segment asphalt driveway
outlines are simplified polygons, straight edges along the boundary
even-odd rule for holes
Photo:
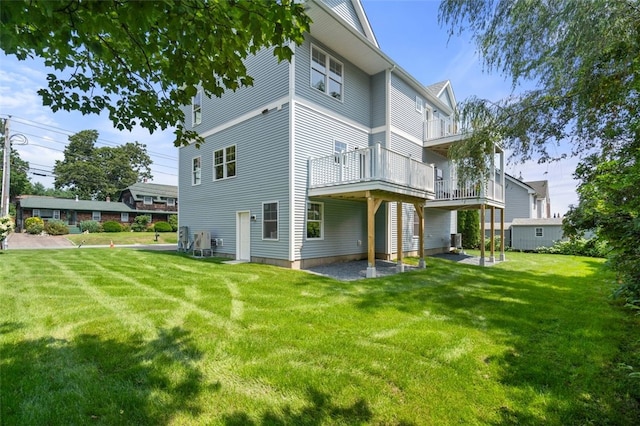
[[[32,249],[55,248],[63,248],[74,247],[76,246],[63,235],[59,236],[41,235],[34,235],[26,233],[11,233],[7,239],[7,249]]]

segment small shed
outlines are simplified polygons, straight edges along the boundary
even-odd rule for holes
[[[511,231],[511,248],[515,250],[534,250],[540,247],[551,247],[557,241],[564,239],[562,227],[562,218],[546,218],[542,219],[522,218],[517,218],[512,221],[510,229]]]

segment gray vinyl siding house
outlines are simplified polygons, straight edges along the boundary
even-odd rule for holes
[[[562,218],[530,219],[519,219],[517,218],[512,221],[511,228],[512,248],[518,250],[528,251],[543,247],[549,247],[553,246],[555,242],[562,240],[564,237],[562,229]]]
[[[179,225],[191,235],[204,230],[217,240],[216,254],[232,258],[299,268],[335,261],[368,258],[371,271],[375,277],[375,258],[400,260],[403,255],[449,251],[451,234],[456,232],[456,210],[460,208],[504,208],[504,181],[494,182],[497,189],[489,197],[486,192],[463,196],[446,156],[447,148],[461,138],[451,120],[456,103],[449,81],[424,87],[380,50],[359,0],[308,0],[307,11],[314,23],[303,44],[295,47],[292,63],[278,63],[270,49],[264,49],[246,61],[247,71],[254,79],[254,86],[223,94],[222,98],[194,98],[194,107],[185,109],[186,124],[206,139],[199,149],[192,145],[179,148]],[[437,186],[447,188],[446,199],[435,195]],[[496,152],[502,162],[502,151]]]

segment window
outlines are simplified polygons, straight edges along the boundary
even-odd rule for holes
[[[56,220],[60,220],[61,216],[60,214],[60,210],[53,210],[52,214],[52,218]]]
[[[195,157],[192,161],[192,185],[199,185],[201,182],[201,157]]]
[[[418,111],[420,113],[424,112],[423,111],[423,100],[418,96],[415,97],[416,111]]]
[[[263,203],[263,239],[278,240],[278,202],[271,202],[269,203]]]
[[[32,213],[33,217],[41,217],[41,214],[40,209],[33,209]]]
[[[307,239],[323,239],[323,203],[313,202],[309,202],[307,208]]]
[[[192,126],[195,126],[201,123],[202,119],[202,92],[200,89],[193,98],[192,107]]]
[[[338,100],[342,100],[343,96],[343,64],[315,47],[312,45],[311,64],[311,86],[324,93]]]
[[[538,227],[536,228],[535,229],[535,236],[538,237],[543,237],[543,229],[542,227]]]
[[[43,219],[60,219],[60,210],[44,209],[33,209],[33,213],[32,211],[34,217],[39,217]]]
[[[215,151],[214,154],[214,180],[222,179],[236,176],[236,146],[234,145]]]
[[[417,212],[414,209],[413,216],[413,237],[419,238],[420,234],[420,218]]]
[[[129,213],[127,212],[122,212],[121,215],[120,221],[123,222],[127,223],[129,220]]]
[[[167,206],[175,206],[175,198],[167,198]]]
[[[151,196],[144,196],[143,199],[143,204],[146,205],[152,205],[153,203],[153,197]]]
[[[92,220],[95,221],[101,221],[101,212],[99,211],[93,211],[92,214]]]
[[[335,159],[334,160],[336,164],[340,164],[342,161],[342,156],[339,154],[342,154],[346,152],[348,148],[347,144],[345,142],[337,141],[339,140],[334,140],[334,155]]]

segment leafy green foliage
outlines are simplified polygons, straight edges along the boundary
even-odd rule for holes
[[[65,235],[69,233],[68,227],[63,221],[51,219],[44,223],[44,230],[47,234],[52,235]]]
[[[103,232],[107,233],[111,233],[122,232],[123,229],[121,224],[119,222],[113,221],[107,221],[103,223],[102,224],[102,228]]]
[[[14,229],[15,227],[13,220],[11,216],[4,216],[0,217],[0,242],[4,240]]]
[[[114,198],[119,191],[136,182],[152,178],[150,170],[151,160],[147,153],[145,145],[137,142],[129,143],[115,147],[94,147],[98,137],[98,132],[94,130],[85,130],[69,137],[69,142],[64,151],[64,161],[56,160],[54,168],[56,189],[66,189],[82,198],[104,200],[108,197]]]
[[[100,223],[96,221],[92,220],[84,220],[86,221],[81,221],[78,226],[82,232],[97,233],[102,231],[102,229]]]
[[[480,223],[479,212],[476,210],[461,210],[457,212],[457,229],[462,235],[462,246],[466,249],[472,249],[479,248],[480,240]]]
[[[555,242],[553,246],[549,247],[540,247],[535,251],[539,253],[554,254],[571,255],[601,258],[606,257],[609,251],[607,243],[596,237],[588,239],[578,237],[562,240]]]
[[[25,230],[30,234],[41,234],[44,230],[44,221],[39,217],[30,217],[26,219],[24,224]]]
[[[172,231],[176,232],[178,229],[178,216],[176,215],[170,215],[168,219],[168,223],[171,225]]]
[[[135,217],[133,224],[131,224],[131,230],[135,232],[143,232],[147,231],[148,224],[151,222],[151,217],[148,215],[139,215]]]
[[[45,196],[70,199],[74,198],[75,194],[71,191],[63,190],[64,189],[46,188],[41,182],[36,182],[31,185],[29,192],[25,192],[25,194]]]
[[[520,159],[538,158],[540,162],[558,160],[572,154],[583,156],[574,176],[581,181],[579,189],[580,204],[569,212],[565,232],[576,235],[591,229],[610,247],[609,263],[618,274],[619,292],[631,303],[640,305],[640,205],[637,194],[640,187],[640,8],[636,1],[580,0],[560,0],[549,2],[533,2],[526,0],[444,0],[440,7],[440,21],[449,25],[452,36],[458,30],[469,30],[474,37],[487,68],[496,69],[511,77],[514,86],[527,79],[535,84],[535,88],[494,103],[483,99],[471,99],[461,104],[460,117],[473,129],[468,150],[471,159],[464,160],[464,169],[473,173],[474,165],[482,169],[484,159],[480,155],[494,135],[504,141],[504,146]],[[570,144],[570,153],[557,148],[563,144]],[[455,157],[465,156],[464,150],[453,151]]]
[[[253,84],[253,78],[247,75],[243,59],[263,48],[273,47],[273,54],[280,60],[290,60],[292,55],[289,43],[301,43],[310,23],[304,12],[304,3],[291,0],[271,1],[238,0],[232,1],[176,0],[158,1],[58,1],[42,2],[4,2],[0,12],[0,47],[5,53],[15,55],[20,59],[35,56],[43,58],[46,65],[56,70],[47,76],[48,88],[39,91],[44,103],[54,110],[77,110],[87,114],[107,110],[115,128],[131,130],[137,124],[152,132],[158,128],[176,127],[176,146],[202,140],[192,131],[186,131],[183,126],[184,116],[180,106],[189,105],[199,86],[208,96],[220,96],[225,89],[233,90]]]
[[[172,232],[173,230],[171,225],[167,222],[159,221],[161,222],[156,222],[154,225],[154,230],[157,232]]]

